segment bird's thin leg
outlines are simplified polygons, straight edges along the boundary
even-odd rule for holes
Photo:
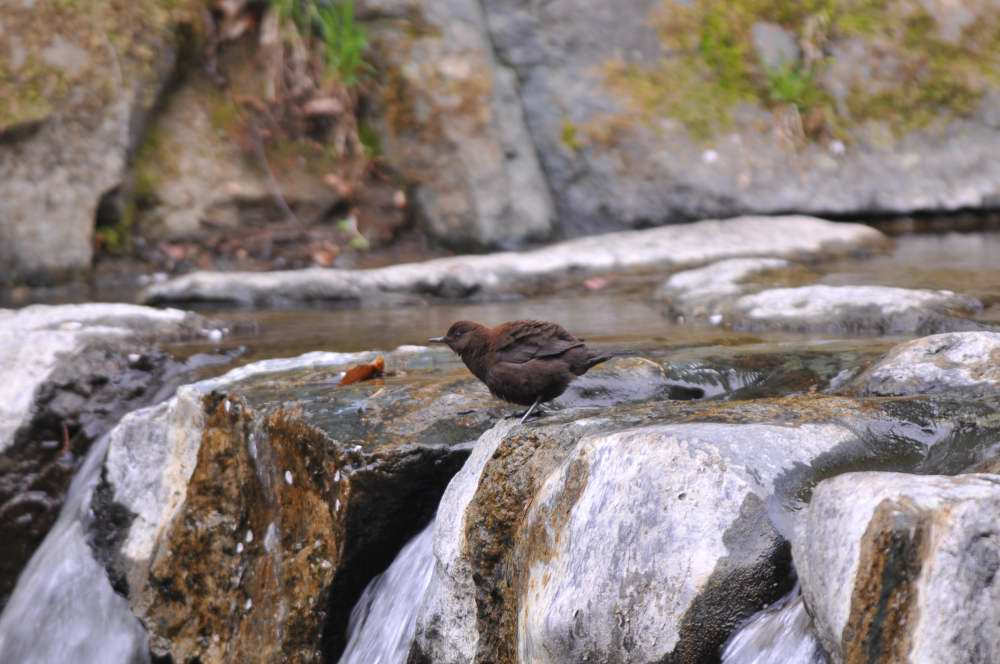
[[[540,395],[534,402],[528,410],[521,419],[519,423],[523,424],[533,411],[539,404],[540,400]]]

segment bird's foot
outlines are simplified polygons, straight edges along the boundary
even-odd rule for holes
[[[540,399],[536,399],[529,409],[525,412],[520,421],[519,424],[523,424],[528,418],[537,408],[540,415],[542,411],[538,408],[540,403]]]

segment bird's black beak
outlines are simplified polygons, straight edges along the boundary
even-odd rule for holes
[[[446,343],[445,341],[445,337],[432,337],[427,340],[428,343],[433,344],[442,344]]]

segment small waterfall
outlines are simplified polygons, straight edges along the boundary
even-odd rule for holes
[[[0,662],[27,664],[142,664],[150,662],[146,633],[131,611],[126,600],[114,592],[102,566],[94,559],[86,539],[87,529],[93,518],[90,508],[90,497],[97,484],[110,437],[106,435],[93,445],[69,489],[64,506],[55,524],[22,573],[0,620]]]
[[[722,664],[824,664],[828,661],[812,629],[809,616],[806,612],[798,584],[790,593],[769,607],[758,612],[725,645],[722,656]]]
[[[349,639],[339,664],[403,664],[406,660],[415,629],[417,614],[422,605],[431,581],[434,565],[433,522],[407,544],[385,572],[371,581],[351,612],[348,631]]]

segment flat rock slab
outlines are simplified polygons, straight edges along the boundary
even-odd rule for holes
[[[981,331],[939,334],[916,339],[896,346],[883,358],[859,377],[856,388],[861,394],[878,395],[951,394],[972,397],[1000,394],[1000,333]]]
[[[667,316],[680,321],[697,321],[749,332],[781,331],[811,334],[852,335],[930,334],[956,330],[974,330],[983,327],[969,318],[982,311],[982,304],[976,299],[949,291],[858,285],[837,286],[813,284],[817,276],[803,265],[776,258],[738,258],[719,261],[671,275],[654,294],[654,299],[665,303]],[[772,286],[792,284],[789,288]]]
[[[705,266],[677,272],[664,281],[654,294],[654,299],[667,303],[671,315],[679,319],[706,319],[716,324],[722,321],[721,309],[728,301],[753,289],[746,283],[749,279],[770,273],[779,273],[794,270],[797,266],[782,258],[734,258],[711,263]]]
[[[793,555],[807,606],[824,646],[835,662],[921,663],[926,662],[991,662],[1000,660],[1000,621],[995,610],[1000,600],[1000,528],[995,517],[1000,511],[1000,475],[922,476],[871,472],[845,474],[818,484],[793,540]]]
[[[770,289],[740,297],[732,304],[732,313],[725,318],[733,328],[750,331],[777,330],[802,333],[819,333],[857,335],[927,334],[944,331],[976,329],[981,326],[968,318],[979,312],[983,306],[978,300],[948,291],[919,290],[876,286],[836,286],[815,285],[802,287]]]
[[[341,300],[377,305],[387,298],[430,296],[446,298],[484,297],[545,292],[596,274],[649,271],[667,272],[732,257],[771,257],[812,260],[884,248],[886,237],[872,228],[858,224],[831,222],[809,217],[787,216],[783,217],[744,217],[721,221],[709,220],[690,224],[580,238],[529,251],[453,257],[367,270],[312,269],[264,273],[229,273],[197,272],[149,287],[141,297],[151,303],[202,301],[254,304]]]
[[[0,310],[0,397],[0,452],[13,444],[16,432],[30,420],[39,388],[51,380],[57,371],[83,371],[84,354],[90,351],[102,351],[113,347],[124,349],[125,354],[142,342],[166,341],[192,335],[204,328],[204,321],[198,316],[174,309],[163,310],[125,304],[86,304],[53,306],[37,305],[18,310]],[[69,381],[68,376],[62,376],[60,380]]]

